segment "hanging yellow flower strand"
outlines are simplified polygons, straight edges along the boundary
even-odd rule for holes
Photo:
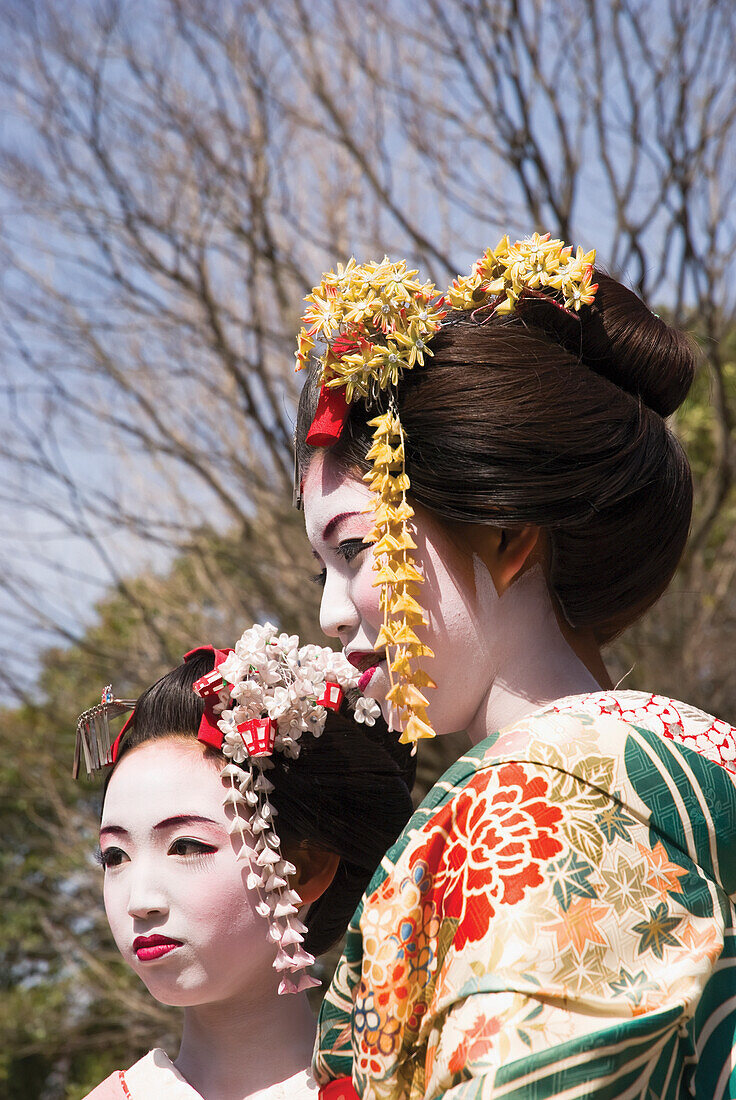
[[[365,540],[372,542],[377,575],[373,586],[380,586],[380,605],[385,617],[375,646],[386,646],[390,684],[387,700],[396,711],[403,730],[400,741],[406,743],[435,735],[427,716],[428,701],[420,689],[436,686],[426,672],[412,665],[417,658],[434,656],[432,650],[421,642],[414,628],[427,624],[427,618],[416,598],[418,585],[423,583],[423,576],[414,563],[411,553],[416,547],[408,525],[414,513],[406,498],[409,480],[404,468],[404,435],[400,420],[393,408],[368,422],[374,429],[374,441],[366,456],[373,462],[373,470],[364,476],[376,496],[372,505],[375,526]]]
[[[406,497],[410,484],[405,467],[405,439],[395,400],[395,389],[404,371],[424,364],[424,356],[432,354],[426,343],[438,330],[445,315],[444,302],[431,282],[420,283],[404,261],[393,263],[385,260],[358,265],[354,259],[327,274],[304,300],[308,303],[298,341],[297,369],[305,366],[319,339],[323,344],[320,400],[307,442],[328,447],[338,439],[351,402],[359,398],[380,405],[382,392],[386,394],[387,410],[369,421],[374,440],[366,456],[373,466],[365,478],[373,492],[374,527],[365,540],[373,544],[374,566],[383,621],[376,643],[377,650],[385,646],[390,687],[387,699],[402,729],[401,742],[410,743],[435,735],[427,716],[428,701],[421,689],[435,686],[429,675],[414,662],[434,655],[415,632],[428,621],[416,596],[424,579],[411,554],[416,547],[409,525],[414,513]]]

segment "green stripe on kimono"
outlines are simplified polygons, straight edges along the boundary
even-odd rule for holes
[[[736,888],[736,730],[684,704],[637,692],[618,692],[562,700],[484,741],[457,762],[433,788],[377,871],[350,925],[345,951],[322,1007],[315,1056],[315,1073],[320,1083],[351,1074],[359,1096],[389,1100],[505,1098],[510,1100],[718,1098],[736,1096],[736,1071],[730,1067],[736,1024],[736,948],[733,898]]]

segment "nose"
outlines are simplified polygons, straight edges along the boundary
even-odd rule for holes
[[[320,627],[326,636],[337,638],[344,634],[351,635],[357,628],[360,622],[360,616],[351,597],[349,579],[338,570],[328,567],[320,608]]]
[[[145,919],[154,916],[162,916],[168,914],[168,902],[163,888],[154,867],[144,861],[140,861],[135,869],[131,868],[129,881],[130,885],[128,900],[128,913],[131,917]]]

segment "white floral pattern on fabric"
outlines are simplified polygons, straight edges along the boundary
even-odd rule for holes
[[[726,722],[686,704],[658,695],[632,690],[626,690],[562,699],[552,706],[560,710],[579,703],[585,711],[618,715],[632,725],[642,724],[652,731],[693,749],[714,762],[736,773],[736,738],[733,727]]]

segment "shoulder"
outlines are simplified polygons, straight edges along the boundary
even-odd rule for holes
[[[489,865],[497,866],[499,852],[522,843],[544,861],[562,857],[568,834],[593,833],[602,845],[612,828],[632,828],[636,819],[668,836],[677,825],[677,841],[690,858],[734,891],[736,887],[736,860],[728,854],[736,847],[736,775],[724,760],[714,759],[706,748],[720,738],[720,755],[736,754],[736,729],[693,707],[649,692],[600,692],[557,700],[479,743],[460,758],[433,787],[377,870],[351,925],[358,929],[364,904],[379,900],[386,904],[406,895],[407,882],[415,883],[422,868],[436,877],[440,866],[455,867],[458,884],[467,877],[467,868],[476,864],[478,850],[489,846],[495,854]],[[712,866],[714,853],[720,870]]]
[[[717,858],[722,870],[735,864],[727,876],[730,893],[736,880],[736,860],[725,858],[725,848],[736,842],[736,729],[692,707],[661,696],[629,691],[598,693],[558,700],[482,741],[444,775],[409,823],[398,861],[400,873],[413,870],[421,860],[433,871],[440,860],[455,859],[461,867],[483,841],[499,852],[523,835],[536,850],[543,848],[547,858],[559,856],[566,832],[592,831],[591,812],[600,817],[603,834],[615,809],[618,822],[622,812],[669,836],[678,821],[677,842],[695,862],[710,870],[714,840],[724,853]]]
[[[620,690],[566,698],[557,701],[540,713],[577,713],[592,717],[611,716],[640,729],[645,729],[658,736],[691,749],[705,759],[720,765],[732,773],[736,773],[736,728],[731,724],[685,702],[665,696],[638,690]]]
[[[476,746],[484,752],[476,767],[425,820],[413,836],[410,867],[424,860],[433,871],[440,863],[474,861],[481,842],[494,849],[493,867],[512,842],[525,841],[530,851],[544,848],[546,858],[560,859],[568,849],[605,848],[613,834],[626,831],[632,841],[639,821],[663,842],[693,864],[732,895],[736,889],[736,730],[729,724],[677,700],[642,692],[626,691],[594,694],[558,700]],[[650,844],[645,836],[637,839],[647,848]]]
[[[154,1095],[159,1096],[164,1093],[173,1100],[180,1097],[184,1100],[201,1100],[198,1093],[190,1086],[176,1068],[162,1049],[156,1047],[127,1069],[115,1071],[91,1092],[84,1100],[138,1100],[139,1097],[148,1099]]]
[[[619,782],[627,782],[622,770],[623,759],[639,752],[643,760],[636,770],[642,772],[645,756],[653,768],[661,770],[657,758],[669,767],[710,771],[714,784],[736,787],[736,728],[691,705],[663,696],[645,692],[629,690],[593,693],[558,699],[491,736],[476,746],[477,770],[497,767],[507,761],[523,761],[563,771],[600,787],[603,776],[598,765],[591,773],[590,760],[607,761],[605,790],[620,797]],[[472,786],[477,780],[471,774],[466,781]]]
[[[125,1100],[130,1096],[125,1086],[122,1071],[116,1070],[107,1078],[103,1081],[86,1096],[84,1100]]]

